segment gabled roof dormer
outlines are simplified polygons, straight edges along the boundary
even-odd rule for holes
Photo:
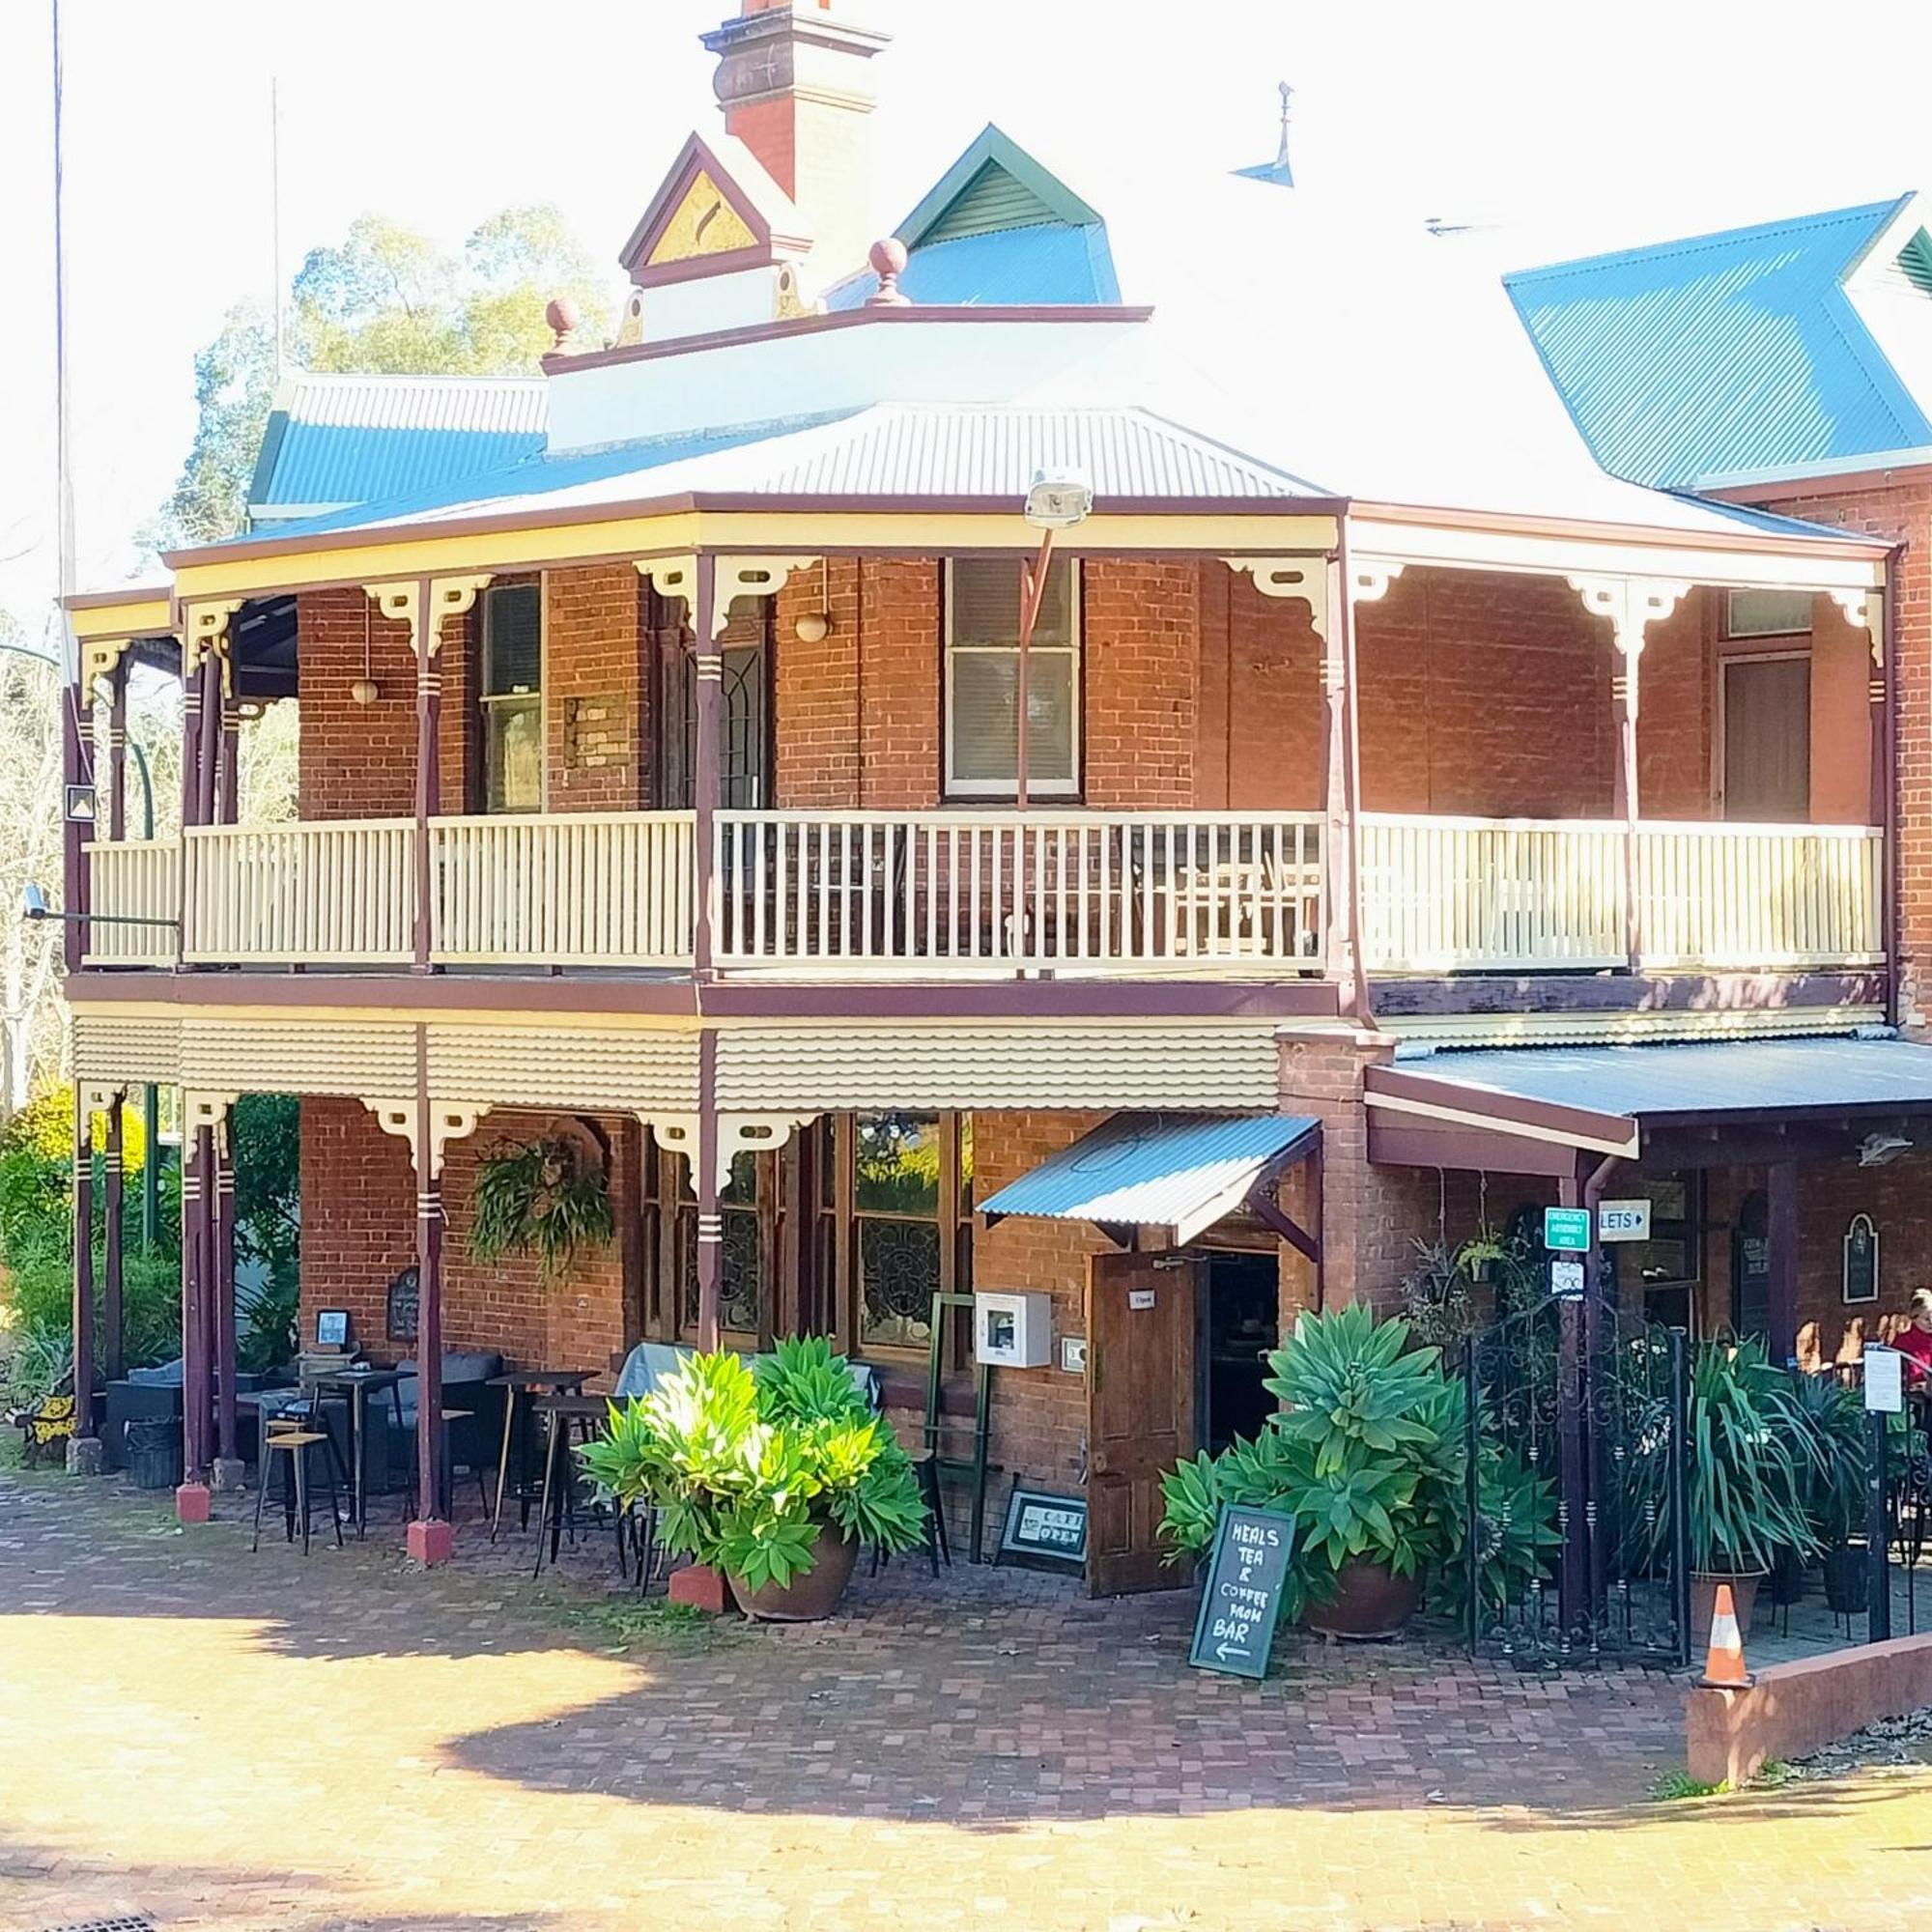
[[[707,137],[694,132],[686,141],[618,257],[634,285],[618,341],[665,340],[723,328],[752,326],[807,310],[800,270],[814,242],[812,224],[748,148],[727,133]]]
[[[1122,298],[1102,215],[997,127],[989,124],[895,231],[909,253],[897,286],[913,302],[929,305],[1048,306],[1115,304]],[[876,276],[867,273],[846,279],[826,294],[827,306],[835,310],[859,306],[877,289]]]

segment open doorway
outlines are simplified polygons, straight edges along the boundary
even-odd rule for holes
[[[1202,1270],[1199,1440],[1211,1453],[1220,1453],[1236,1435],[1251,1439],[1277,1406],[1277,1400],[1264,1385],[1268,1371],[1264,1354],[1278,1346],[1278,1264],[1270,1252],[1208,1251]]]

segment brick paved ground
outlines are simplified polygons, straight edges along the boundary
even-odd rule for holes
[[[1044,1926],[1136,1932],[1145,1927],[1905,1926],[1932,1908],[1932,1773],[1802,1786],[1763,1796],[1660,1806],[1642,1796],[1679,1750],[1680,1693],[1646,1673],[1534,1681],[1415,1646],[1337,1654],[1296,1642],[1280,1676],[1257,1688],[1187,1672],[1185,1596],[1095,1606],[1045,1578],[963,1570],[938,1594],[909,1565],[854,1587],[852,1615],[819,1628],[692,1635],[652,1621],[627,1634],[589,1588],[599,1548],[538,1587],[468,1534],[463,1561],[430,1576],[409,1571],[384,1538],[303,1560],[277,1542],[252,1559],[234,1520],[188,1533],[117,1486],[0,1473],[0,1926],[37,1929],[137,1911],[164,1926],[333,1928]]]

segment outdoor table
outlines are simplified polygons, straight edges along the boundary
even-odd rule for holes
[[[347,1368],[311,1378],[307,1385],[315,1391],[346,1396],[349,1407],[352,1493],[352,1513],[358,1540],[366,1538],[366,1400],[371,1390],[391,1392],[397,1429],[404,1430],[400,1394],[401,1380],[415,1376],[415,1371],[397,1368]]]
[[[596,1371],[529,1369],[511,1371],[491,1379],[488,1386],[504,1390],[503,1427],[490,1538],[492,1545],[497,1540],[507,1487],[519,1396],[581,1395],[583,1385]],[[526,1437],[517,1495],[524,1508],[524,1522],[527,1526],[527,1506],[532,1494],[529,1473],[528,1442]]]
[[[608,1413],[609,1398],[598,1394],[561,1393],[536,1395],[533,1400],[534,1410],[544,1421],[543,1465],[536,1559],[533,1575],[541,1575],[546,1533],[550,1541],[550,1561],[556,1563],[567,1515],[571,1520],[574,1543],[573,1475],[567,1459],[567,1438],[571,1423],[601,1421]],[[619,1555],[623,1558],[621,1519],[619,1524]]]

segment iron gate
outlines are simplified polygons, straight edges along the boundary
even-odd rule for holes
[[[1687,1542],[1688,1364],[1685,1332],[1643,1321],[1595,1291],[1578,1300],[1543,1299],[1469,1337],[1463,1359],[1469,1521],[1463,1587],[1470,1648],[1535,1666],[1619,1660],[1682,1663],[1689,1660],[1690,1582]]]

